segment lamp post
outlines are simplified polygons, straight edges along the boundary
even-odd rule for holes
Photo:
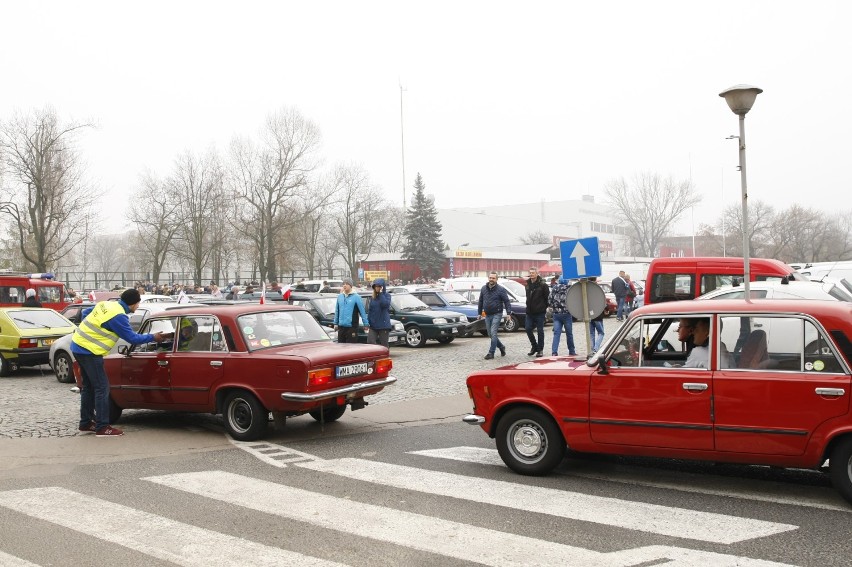
[[[748,216],[747,201],[748,197],[746,172],[745,141],[745,133],[744,122],[745,116],[751,109],[758,94],[763,93],[762,89],[753,86],[740,84],[729,88],[718,95],[724,98],[732,111],[739,116],[739,167],[741,175],[742,209],[743,250],[744,270],[744,286],[746,300],[750,299],[750,255],[748,231]]]

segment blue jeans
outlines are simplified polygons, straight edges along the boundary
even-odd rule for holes
[[[601,345],[604,337],[604,329],[603,322],[599,320],[594,322],[594,320],[589,322],[590,339],[592,351],[597,351]]]
[[[534,314],[527,313],[526,316],[525,326],[526,332],[531,344],[531,350],[535,350],[537,352],[543,352],[544,342],[544,325],[546,313]],[[537,330],[537,341],[533,331]]]
[[[573,317],[568,313],[557,313],[553,312],[553,331],[552,354],[557,355],[562,332],[564,327],[566,335],[569,355],[576,355],[573,333]]]
[[[489,350],[489,354],[494,354],[496,349],[505,350],[504,344],[499,340],[498,335],[500,324],[503,316],[501,312],[500,314],[486,315],[486,327],[491,340]]]
[[[624,317],[624,313],[626,309],[626,297],[617,297],[617,319],[621,321]],[[629,310],[628,313],[629,315]]]
[[[85,427],[92,421],[96,421],[96,428],[100,429],[109,425],[109,385],[108,378],[105,372],[103,357],[94,355],[85,355],[75,354],[82,375],[80,426]]]

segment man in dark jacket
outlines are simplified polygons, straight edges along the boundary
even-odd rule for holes
[[[617,321],[623,321],[625,308],[626,299],[629,289],[629,285],[625,279],[625,273],[622,269],[617,277],[613,279],[611,283],[612,293],[614,294],[617,301]]]
[[[550,290],[546,282],[540,277],[536,268],[530,268],[526,286],[526,332],[531,344],[531,349],[528,353],[528,357],[534,355],[538,357],[543,356],[544,340],[544,326]],[[537,333],[537,338],[534,334],[535,329]]]
[[[502,319],[511,315],[511,303],[505,289],[497,283],[497,272],[490,272],[488,279],[488,283],[481,288],[478,303],[478,312],[486,321],[486,327],[491,339],[490,348],[484,359],[493,359],[495,351],[499,348],[502,357],[506,355],[505,345],[498,338],[499,327]]]
[[[25,307],[37,307],[41,309],[42,305],[36,296],[36,292],[34,288],[30,288],[25,291],[26,298],[22,306]]]
[[[368,315],[369,325],[367,341],[370,344],[379,344],[389,348],[389,332],[392,327],[390,319],[390,310],[391,300],[390,296],[386,291],[386,281],[382,278],[376,278],[372,284],[373,294],[368,307]]]

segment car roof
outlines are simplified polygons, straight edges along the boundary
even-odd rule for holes
[[[250,313],[282,311],[305,311],[304,307],[289,305],[285,303],[279,302],[267,304],[262,304],[250,302],[244,302],[240,303],[207,305],[181,305],[180,307],[172,308],[163,311],[152,315],[160,315],[165,312],[172,316],[195,315],[217,315],[219,314],[234,317]]]
[[[809,314],[821,319],[826,318],[830,319],[837,318],[846,320],[846,326],[852,324],[852,303],[839,301],[820,301],[804,299],[721,299],[711,301],[691,300],[657,303],[640,308],[633,312],[638,316],[658,314],[664,316],[682,314],[687,315],[703,313],[716,314],[765,314],[775,313],[786,314]]]

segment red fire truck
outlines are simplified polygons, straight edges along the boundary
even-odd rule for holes
[[[56,281],[53,274],[47,273],[5,272],[0,272],[0,307],[19,307],[25,301],[27,289],[35,289],[36,297],[45,308],[52,308],[60,312],[69,302],[64,284]]]

